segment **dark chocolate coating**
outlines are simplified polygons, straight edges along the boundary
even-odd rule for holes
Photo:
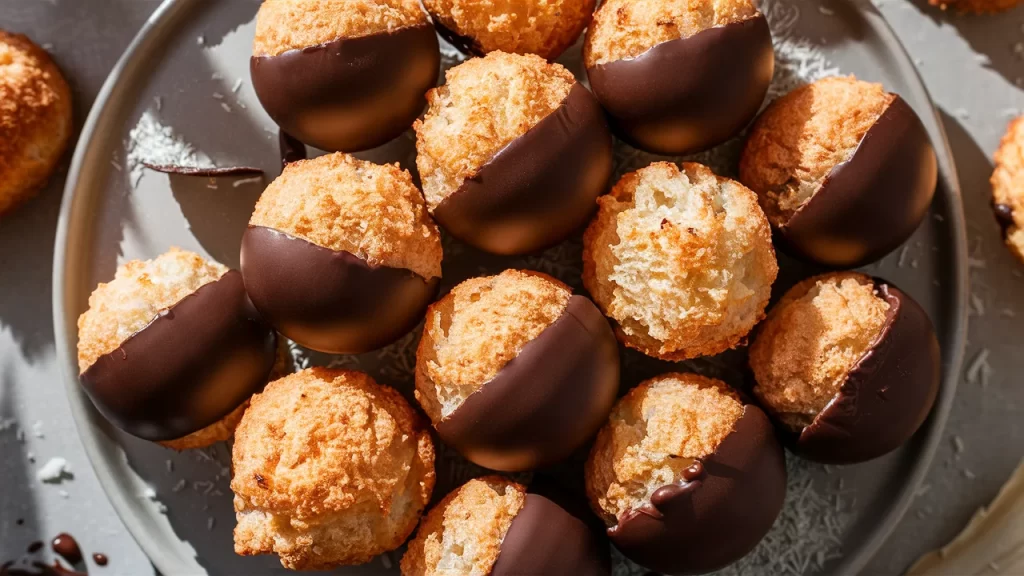
[[[876,279],[876,288],[890,306],[881,333],[870,348],[851,370],[837,395],[798,436],[791,437],[790,448],[802,457],[823,463],[846,464],[861,462],[881,456],[899,447],[914,434],[929,414],[938,392],[941,370],[940,348],[934,330],[926,312],[909,296],[892,285]]]
[[[1015,225],[1013,217],[1013,210],[1012,206],[1005,204],[993,202],[992,206],[995,217],[1000,227],[1002,235],[1004,239],[1007,237],[1009,229]]]
[[[912,108],[897,95],[892,103],[866,133],[850,159],[833,167],[816,193],[780,228],[786,250],[802,258],[827,266],[842,268],[858,267],[877,260],[897,247],[910,237],[923,219],[931,202],[937,182],[937,163],[935,153],[925,128]]]
[[[743,414],[713,454],[701,460],[703,471],[695,467],[688,476],[697,478],[677,485],[664,486],[655,491],[649,504],[625,514],[607,532],[614,545],[630,559],[648,568],[668,574],[701,574],[722,568],[749,553],[769,530],[782,508],[786,486],[785,458],[768,418],[757,406],[745,405]]]
[[[413,328],[424,316],[426,308],[438,292],[440,278],[425,280],[409,270],[383,266],[375,267],[351,253],[328,249],[271,228],[251,225],[243,236],[241,250],[241,271],[252,302],[270,324],[287,337],[308,348],[326,353],[355,354],[379,348],[393,342]]]
[[[425,93],[436,84],[440,61],[439,47],[434,29],[428,22],[390,32],[343,39],[271,56],[252,56],[250,63],[251,79],[258,98],[269,115],[281,128],[304,143],[329,151],[358,151],[382,145],[408,129],[425,106]]]
[[[475,464],[499,471],[520,471],[542,467],[562,460],[596,433],[611,411],[617,393],[619,380],[619,360],[617,343],[608,322],[593,303],[585,297],[574,295],[559,318],[523,347],[520,353],[452,413],[435,425],[440,438]]]
[[[523,507],[514,518],[500,545],[498,556],[488,576],[558,575],[589,576],[606,576],[610,574],[610,560],[608,547],[587,524],[544,496],[534,493],[528,493]]]
[[[612,140],[604,115],[592,94],[577,82],[560,106],[521,136],[515,139],[495,154],[473,177],[469,178],[433,210],[433,215],[443,227],[460,240],[489,252],[506,255],[530,253],[557,243],[584,225],[597,208],[596,198],[605,191],[612,172]]]
[[[282,167],[283,168],[290,163],[307,159],[307,151],[305,145],[300,141],[283,130],[279,130],[279,149]]]
[[[265,385],[275,361],[277,335],[260,316],[245,293],[242,278],[238,271],[232,270],[184,298],[123,342],[119,348],[98,358],[80,377],[81,384],[99,411],[111,422],[126,432],[147,440],[162,441],[180,438],[213,424],[234,410]]]
[[[478,42],[471,37],[459,34],[442,23],[440,19],[437,15],[431,13],[431,19],[433,20],[436,31],[442,38],[463,54],[471,56],[484,56],[485,54],[480,47]]]
[[[774,72],[774,54],[770,30],[764,16],[759,13],[753,18],[707,29],[691,36],[657,44],[636,57],[617,60],[586,68],[593,93],[612,118],[612,127],[616,135],[635,147],[661,154],[672,155],[688,154],[710,148],[727,140],[742,130],[757,113],[767,92]]]
[[[243,166],[221,167],[204,167],[188,166],[168,164],[155,164],[142,162],[145,167],[155,171],[168,174],[185,175],[204,177],[259,175],[264,173],[262,169],[253,167]]]

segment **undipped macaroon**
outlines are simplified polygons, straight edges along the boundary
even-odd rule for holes
[[[750,330],[763,316],[778,269],[772,244],[769,226],[753,192],[737,182],[718,176],[701,164],[659,162],[623,176],[608,195],[599,198],[599,212],[584,234],[584,284],[602,311],[614,321],[617,337],[629,346],[657,358],[676,361],[723,352],[742,343]]]
[[[1000,226],[1005,244],[1018,259],[1024,262],[1024,117],[1019,117],[1010,123],[995,154],[995,168],[991,177],[992,195],[992,206],[996,220]]]
[[[46,52],[25,36],[0,30],[0,215],[4,214],[32,196],[45,185],[62,155],[72,134],[72,104],[70,90],[60,71]]]
[[[937,160],[926,129],[910,105],[897,95],[885,91],[882,86],[850,77],[829,77],[801,87],[774,101],[753,124],[740,160],[740,180],[758,194],[763,209],[783,240],[782,248],[806,260],[831,267],[852,268],[877,260],[904,242],[920,224],[931,203],[937,180]]]
[[[277,553],[284,567],[297,570],[325,569],[368,562],[377,555],[399,547],[413,531],[431,495],[435,479],[433,445],[428,431],[410,405],[392,388],[376,384],[370,376],[356,371],[311,368],[270,383],[262,393],[254,396],[237,429],[232,454],[234,505],[237,521],[234,531],[235,553],[242,555]]]
[[[462,575],[489,576],[562,575],[585,576],[606,576],[610,573],[608,551],[583,518],[575,516],[547,497],[499,476],[489,476],[469,481],[449,494],[426,515],[401,562],[402,576]]]
[[[854,463],[878,457],[900,446],[920,427],[929,412],[937,394],[940,375],[940,353],[937,339],[927,313],[907,294],[888,283],[856,272],[836,272],[806,279],[791,288],[771,310],[765,322],[759,326],[748,357],[756,382],[752,393],[779,424],[784,438],[795,452],[810,459],[835,464]]]
[[[422,120],[417,121],[417,164],[430,212],[445,229],[461,241],[496,254],[524,254],[542,249],[561,241],[582,227],[595,210],[595,198],[604,192],[612,167],[612,141],[603,112],[594,97],[562,65],[549,63],[537,56],[493,52],[482,58],[473,58],[446,72],[446,84],[427,93],[429,107]]]
[[[592,507],[605,521],[609,538],[624,555],[647,568],[670,574],[698,574],[720,569],[751,551],[769,529],[781,509],[785,494],[786,476],[784,456],[767,416],[756,406],[745,403],[723,382],[693,374],[669,373],[644,381],[619,401],[598,436],[585,467],[586,490]]]
[[[586,35],[584,60],[591,88],[612,119],[612,126],[617,135],[636,147],[664,155],[688,154],[715,146],[734,136],[753,119],[762,103],[773,76],[774,54],[769,26],[754,0],[608,0],[597,11]]]
[[[112,282],[99,285],[89,298],[89,308],[78,319],[78,361],[81,383],[97,408],[111,422],[131,434],[178,449],[203,447],[229,438],[250,396],[264,386],[275,363],[276,335],[255,310],[246,295],[240,273],[188,251],[172,249],[154,259],[145,261],[129,261],[119,267]]]
[[[432,421],[442,440],[474,463],[499,471],[521,471],[557,463],[585,443],[599,428],[615,400],[619,379],[618,349],[609,324],[590,300],[572,293],[568,286],[544,274],[508,269],[497,276],[470,279],[454,287],[450,293],[430,307],[417,353],[415,378],[417,399]]]
[[[439,231],[428,214],[422,196],[408,172],[395,165],[379,165],[338,153],[289,164],[261,195],[242,240],[241,269],[251,301],[278,331],[305,347],[328,353],[361,353],[387,345],[411,330],[421,320],[428,304],[435,298],[440,283],[442,252]]]

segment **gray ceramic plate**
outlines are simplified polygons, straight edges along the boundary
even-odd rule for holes
[[[97,283],[111,280],[116,266],[129,259],[154,257],[174,245],[198,251],[237,267],[239,237],[264,183],[241,180],[171,177],[131,166],[132,131],[144,116],[154,118],[220,164],[258,165],[274,177],[279,168],[274,127],[256,100],[248,80],[248,60],[257,1],[167,0],[146,24],[109,77],[89,117],[76,151],[63,201],[54,266],[54,314],[58,353],[64,368],[68,393],[84,444],[100,480],[131,533],[161,572],[168,574],[256,574],[284,572],[273,558],[240,558],[233,554],[231,531],[234,524],[228,480],[229,448],[223,445],[204,451],[178,454],[116,432],[95,411],[76,383],[76,321]],[[953,400],[964,342],[966,279],[965,225],[952,157],[932,103],[903,48],[870,2],[838,1],[823,5],[814,0],[763,0],[777,43],[778,69],[773,96],[820,75],[852,73],[899,93],[919,112],[939,155],[940,183],[930,214],[910,241],[867,271],[891,280],[915,297],[929,312],[939,334],[944,356],[944,380],[935,410],[919,434],[902,449],[874,462],[837,470],[790,460],[790,488],[785,511],[765,543],[740,565],[743,572],[857,573],[906,511],[926,471]],[[516,259],[491,258],[452,242],[446,242],[445,289],[469,276],[514,266],[545,270],[579,288],[579,242],[577,238],[535,257]],[[297,351],[300,361],[357,366],[408,393],[415,334],[386,349],[358,357],[311,356]],[[736,382],[745,355],[740,351],[683,365]],[[658,372],[681,368],[625,353],[625,386]],[[475,471],[445,452],[439,464],[439,493]],[[409,134],[363,157],[410,164],[413,151]],[[699,158],[728,175],[735,169],[736,142]],[[777,293],[813,271],[782,257]],[[644,166],[654,157],[619,146],[618,173]],[[344,574],[397,573],[396,553]],[[578,73],[578,45],[561,60]],[[141,129],[133,140],[152,143],[160,138]],[[616,573],[635,573],[636,568],[617,560]],[[138,144],[134,158],[152,156],[153,150]]]

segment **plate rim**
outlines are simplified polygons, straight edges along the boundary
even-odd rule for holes
[[[90,110],[77,142],[63,192],[54,247],[52,308],[56,356],[79,437],[90,463],[110,503],[132,537],[159,571],[169,575],[186,573],[193,569],[156,542],[142,537],[147,531],[125,491],[117,488],[121,483],[99,438],[108,436],[107,427],[78,385],[76,364],[70,351],[78,332],[66,316],[66,285],[68,234],[81,172],[91,148],[91,140],[111,99],[129,68],[140,65],[136,58],[158,30],[196,0],[163,0],[142,26],[108,75]],[[857,574],[873,558],[912,504],[914,495],[929,470],[953,405],[965,352],[969,285],[966,221],[961,190],[954,158],[938,108],[905,48],[885,18],[869,0],[845,0],[874,21],[881,42],[896,57],[893,62],[907,80],[910,91],[929,104],[931,113],[925,123],[935,125],[939,177],[946,196],[953,243],[953,266],[956,283],[952,288],[952,309],[957,313],[949,319],[952,344],[949,358],[943,358],[944,369],[938,397],[925,426],[920,456],[914,461],[902,489],[866,539],[855,549],[843,552],[845,557],[836,570],[840,574]]]

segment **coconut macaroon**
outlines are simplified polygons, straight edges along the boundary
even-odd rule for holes
[[[305,143],[330,151],[357,151],[379,146],[403,133],[421,112],[425,103],[424,93],[435,84],[440,58],[437,38],[432,25],[416,0],[265,0],[259,9],[250,64],[253,87],[266,111],[285,132]]]
[[[779,230],[786,250],[800,257],[829,267],[852,268],[877,260],[903,243],[917,229],[931,203],[937,180],[937,158],[924,125],[911,106],[896,94],[887,93],[881,85],[860,81],[851,76],[826,78],[792,91],[771,104],[753,124],[740,160],[740,181],[755,191],[770,222]]]
[[[361,353],[388,344],[406,333],[419,321],[437,291],[441,273],[442,252],[439,231],[428,214],[421,195],[408,172],[395,165],[378,165],[338,153],[288,164],[280,176],[269,185],[257,203],[242,242],[241,267],[247,290],[255,306],[280,332],[306,347],[329,353]]]
[[[553,500],[497,475],[472,480],[450,493],[426,515],[401,562],[402,576],[514,574],[518,575],[565,574],[592,576],[606,576],[610,574],[608,550],[584,520],[571,514]]]
[[[586,221],[593,211],[595,198],[602,192],[611,171],[611,137],[599,105],[562,65],[550,64],[538,56],[493,52],[482,58],[471,59],[445,72],[447,83],[427,93],[429,107],[424,117],[413,125],[417,133],[417,164],[429,209],[442,226],[461,240],[488,251],[505,254],[523,253],[538,250],[563,239]]]
[[[322,569],[363,563],[402,544],[415,527],[434,487],[434,454],[433,442],[414,411],[395,389],[376,384],[367,374],[354,371],[311,368],[272,382],[254,398],[237,429],[232,454],[234,504],[237,522],[234,532],[235,552],[241,555],[277,553],[286,569]]]
[[[433,422],[443,440],[476,464],[499,470],[523,470],[549,464],[568,456],[597,430],[614,401],[618,383],[618,354],[611,328],[593,304],[582,296],[573,296],[567,285],[541,273],[507,270],[496,276],[470,279],[454,287],[451,292],[429,308],[417,355],[415,378],[417,400]]]
[[[623,176],[608,195],[599,198],[599,212],[584,234],[584,284],[604,313],[614,320],[618,338],[625,344],[656,358],[679,360],[716,354],[741,344],[749,331],[762,317],[778,270],[767,221],[753,193],[737,182],[715,175],[710,169],[700,164],[659,162]]]
[[[722,567],[747,553],[767,532],[781,508],[785,490],[785,470],[782,452],[766,416],[756,406],[745,406],[739,396],[723,382],[694,374],[668,373],[643,382],[618,401],[605,426],[601,429],[585,467],[586,491],[593,509],[607,523],[609,537],[626,556],[650,569],[672,573],[702,573]]]
[[[275,361],[275,335],[249,305],[239,273],[191,252],[174,248],[150,261],[130,261],[120,266],[112,282],[99,285],[89,298],[89,308],[78,318],[78,362],[83,385],[103,415],[128,432],[179,449],[202,447],[229,438],[249,396],[265,384]]]
[[[846,272],[807,279],[793,287],[776,305],[758,330],[757,337],[750,349],[750,364],[758,383],[752,391],[759,400],[778,420],[791,429],[797,431],[810,424],[816,415],[836,396],[851,370],[881,334],[889,304],[879,295],[871,278],[858,273]]]
[[[663,155],[683,155],[710,148],[734,136],[756,115],[770,84],[774,68],[774,54],[768,22],[752,0],[609,0],[598,9],[588,30],[584,48],[584,62],[592,90],[612,119],[611,124],[617,135],[632,146]]]
[[[595,0],[556,0],[548,2],[538,2],[534,0],[515,0],[498,4],[476,0],[427,0],[423,3],[438,28],[440,34],[463,52],[480,55],[495,51],[523,54],[532,53],[552,61],[575,42],[588,23],[595,6]]]
[[[833,272],[805,279],[788,290],[758,329],[748,358],[756,383],[751,392],[780,425],[793,452],[819,462],[842,464],[869,460],[897,448],[915,432],[927,415],[937,394],[940,372],[939,345],[927,313],[908,295],[887,282],[855,272]]]
[[[70,89],[57,67],[47,53],[25,36],[0,30],[0,215],[4,214],[32,196],[45,185],[60,159],[72,134],[72,105]]]
[[[1001,227],[1006,245],[1017,258],[1024,262],[1024,117],[1012,120],[1009,125],[994,156],[995,168],[991,177],[992,193],[992,205],[997,221]]]

